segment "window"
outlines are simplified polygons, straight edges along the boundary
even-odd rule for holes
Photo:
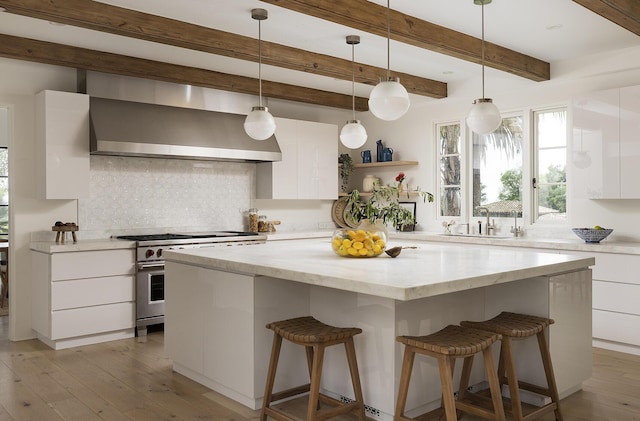
[[[8,191],[8,149],[5,147],[0,147],[0,234],[8,235],[8,202],[9,198]]]
[[[437,125],[437,131],[439,150],[440,171],[439,184],[439,194],[440,216],[461,216],[462,205],[461,190],[461,146],[460,123],[448,124]]]
[[[463,122],[436,124],[437,156],[439,165],[438,190],[438,217],[444,220],[457,219],[459,223],[473,223],[486,217],[485,210],[477,207],[488,207],[492,218],[513,218],[515,214],[519,218],[525,217],[526,223],[559,224],[566,223],[566,166],[568,133],[566,106],[503,115],[501,126],[491,134],[481,135],[468,131],[465,137]],[[499,228],[508,230],[507,221],[497,221]]]
[[[566,172],[567,138],[566,108],[559,108],[550,110],[534,111],[533,115],[534,127],[533,133],[534,145],[533,191],[532,195],[533,209],[532,221],[557,222],[566,222]]]
[[[485,211],[476,209],[479,206],[488,207],[492,217],[512,217],[514,210],[520,218],[522,214],[522,176],[523,154],[523,120],[522,115],[503,118],[501,126],[492,133],[485,135],[472,134],[473,143],[472,154],[473,158],[472,167],[472,210],[470,214],[474,217],[481,217],[486,216]]]

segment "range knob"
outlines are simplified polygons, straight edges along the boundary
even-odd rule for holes
[[[157,258],[161,258],[162,257],[163,249],[158,249],[156,253]]]
[[[154,251],[152,249],[148,249],[145,253],[145,257],[148,258],[152,257],[154,255]]]

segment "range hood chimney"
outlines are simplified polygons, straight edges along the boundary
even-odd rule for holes
[[[226,161],[259,162],[279,161],[283,158],[275,136],[262,141],[255,141],[246,134],[243,126],[246,115],[242,114],[244,110],[249,110],[254,102],[254,97],[206,88],[77,69],[78,92],[90,95],[90,150],[92,154],[103,155],[136,156]]]

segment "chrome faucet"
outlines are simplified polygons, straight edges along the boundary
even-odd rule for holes
[[[510,231],[513,235],[513,236],[517,238],[521,233],[522,235],[522,228],[517,225],[517,210],[513,210],[514,220],[514,226],[512,226]]]
[[[485,228],[486,226],[486,231],[485,235],[489,235],[491,234],[491,230],[495,230],[495,224],[493,225],[491,224],[490,219],[490,211],[488,207],[484,206],[477,206],[475,209],[479,211],[484,210],[486,213],[486,223]]]

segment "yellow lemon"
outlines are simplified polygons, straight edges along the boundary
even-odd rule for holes
[[[335,238],[332,242],[333,249],[336,250],[342,245],[342,241],[338,238]]]
[[[355,235],[353,238],[354,241],[362,242],[363,241],[366,239],[366,235],[364,232],[364,231],[359,230]]]
[[[373,235],[372,233],[371,239],[374,241],[380,240],[381,238],[379,234],[374,233]]]
[[[363,242],[358,241],[354,241],[356,242],[353,242],[352,247],[358,250],[362,249],[364,247]]]
[[[361,248],[359,251],[359,254],[362,256],[367,256],[369,251],[365,248]]]
[[[374,244],[372,249],[373,253],[377,255],[378,254],[382,253],[382,249],[380,245],[376,244]]]
[[[372,249],[374,244],[372,240],[373,239],[365,239],[363,243],[365,248],[368,249]]]
[[[352,247],[351,247],[347,249],[349,255],[356,256],[360,255],[359,254],[359,251],[356,249]]]
[[[346,238],[342,240],[342,246],[348,249],[349,248],[351,247],[352,243],[352,241]]]
[[[349,230],[348,233],[349,237],[352,239],[354,238],[356,234],[355,231],[351,230]]]
[[[347,256],[349,254],[347,249],[345,247],[341,246],[337,249],[338,254],[342,256]]]

